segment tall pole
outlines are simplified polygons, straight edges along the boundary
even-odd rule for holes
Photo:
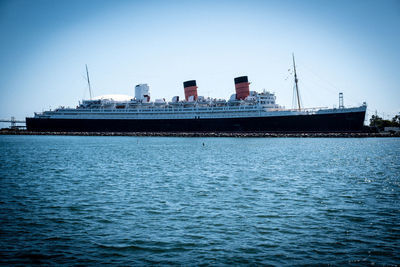
[[[339,109],[343,109],[344,107],[343,97],[343,93],[341,91],[339,94]]]
[[[85,65],[86,67],[86,71],[88,84],[90,97],[90,100],[92,100],[92,97],[91,88],[89,76],[87,64]]]
[[[300,101],[298,86],[298,80],[296,71],[296,67],[295,62],[294,53],[292,53],[293,62],[294,70],[295,84],[297,99],[298,105],[298,109],[301,110]]]

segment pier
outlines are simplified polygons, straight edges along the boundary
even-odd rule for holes
[[[24,121],[20,120],[16,120],[15,117],[11,117],[11,119],[0,119],[0,122],[9,123],[11,123],[10,129],[25,129],[26,127],[26,123],[24,119]],[[16,125],[18,124],[25,124],[23,125]]]

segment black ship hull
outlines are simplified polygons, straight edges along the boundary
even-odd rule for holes
[[[190,119],[83,119],[63,119],[41,118],[26,118],[27,131],[50,132],[359,132],[363,130],[363,125],[365,117],[365,111],[361,112],[355,112],[333,113],[305,115],[275,116],[238,118]]]

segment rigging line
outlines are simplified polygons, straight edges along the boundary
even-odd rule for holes
[[[311,79],[307,79],[307,78],[302,80],[303,87],[307,89],[308,90],[305,90],[306,95],[311,96],[320,95],[320,89],[324,87],[324,85],[323,84]],[[325,91],[330,94],[328,95],[334,97],[336,97],[338,93],[339,92]]]
[[[339,87],[335,87],[331,86],[331,89],[326,86],[330,84],[327,84],[327,82],[320,78],[314,73],[311,72],[311,71],[304,69],[307,72],[313,74],[317,79],[312,79],[309,75],[307,78],[307,76],[305,77],[306,81],[310,81],[316,85],[325,89],[326,91],[331,93],[335,95],[340,91],[338,88]],[[310,79],[307,79],[308,78]],[[332,90],[333,89],[335,90]]]
[[[335,88],[335,91],[331,90],[328,86],[330,85],[325,81],[322,80],[324,79],[313,79],[313,78],[309,76],[305,78],[305,83],[306,85],[309,81],[310,82],[319,88],[317,89],[319,90],[323,89],[325,92],[329,93],[333,96],[337,96],[337,94],[341,92],[343,93],[343,89],[341,90],[337,88]],[[350,105],[361,105],[361,101],[358,99],[357,101],[351,94],[351,92],[346,92],[345,97],[347,99],[346,102]],[[315,74],[313,75],[316,77],[317,77]],[[329,86],[332,88],[333,88],[333,86]],[[312,73],[310,72],[308,71],[308,73]]]
[[[313,78],[312,76],[308,75],[304,76],[302,80],[303,87],[308,89],[304,91],[306,96],[308,96],[319,95],[320,93],[321,88],[325,89],[326,92],[333,96],[337,96],[339,91],[339,90],[335,88],[335,93],[332,89],[331,91],[328,86],[333,87],[332,85],[327,84],[328,82],[320,78],[318,78],[318,75],[314,73],[310,70],[306,70],[308,72],[306,73],[311,73],[311,74],[316,77]],[[351,97],[345,98],[351,100],[349,101],[345,101],[351,105],[361,105],[360,102],[355,100]],[[293,103],[294,100],[292,98],[292,107],[296,106]],[[300,96],[301,105],[304,105],[302,101],[302,98]],[[302,66],[301,65],[300,68],[304,70],[306,69],[305,68],[301,68]],[[295,91],[293,91],[293,94],[295,94]],[[295,66],[300,67],[297,65]]]
[[[336,90],[340,90],[337,88],[340,88],[325,78],[315,72],[309,67],[307,65],[303,64],[302,67],[303,67],[312,74],[316,77],[322,81],[326,82],[331,87]]]
[[[301,94],[297,95],[297,92],[295,84],[293,84],[292,101],[292,109],[298,109],[301,107],[304,107],[303,102],[300,95]],[[300,103],[300,107],[299,106],[298,104]],[[300,99],[297,99],[298,98]]]
[[[339,89],[339,87],[335,85],[331,82],[329,81],[325,78],[311,70],[312,69],[304,65],[300,66],[305,68],[302,70],[305,70],[313,75],[318,79],[324,84],[325,84],[331,88],[336,90],[335,92],[329,89],[327,88],[329,87],[320,88],[325,90],[330,92],[335,95],[339,92],[343,91],[343,89]],[[354,103],[359,103],[360,101],[353,98],[351,95],[347,94],[346,95],[346,99],[348,99]]]
[[[321,88],[325,88],[327,93],[333,97],[337,98],[338,93],[340,93],[340,90],[335,91],[327,89],[326,84],[326,82],[325,82],[320,79],[315,79],[308,77],[310,76],[305,76],[303,80],[304,87],[307,88],[306,93],[310,93],[307,95],[312,95],[316,93],[316,94],[320,94],[320,92]],[[359,103],[359,101],[354,101],[354,99],[350,98],[349,97],[350,101],[346,101],[347,103],[350,102],[350,104],[354,104],[355,105]]]
[[[332,99],[336,99],[336,98],[341,91],[339,90],[335,91],[327,89],[325,83],[319,80],[311,79],[307,78],[306,76],[303,82],[304,86],[309,90],[305,91],[308,92],[311,96],[314,94],[320,98],[324,99],[324,101],[332,102]],[[323,97],[323,94],[321,94],[321,91],[327,96]],[[354,102],[352,101],[351,101],[349,102]]]
[[[82,96],[83,98],[81,99],[86,99],[87,88],[84,84],[80,87],[82,91]],[[87,80],[86,75],[82,74],[82,78],[87,84]]]

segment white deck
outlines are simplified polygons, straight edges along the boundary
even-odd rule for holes
[[[259,117],[282,116],[312,115],[317,114],[347,113],[352,112],[362,112],[366,110],[366,106],[365,105],[353,108],[331,109],[307,109],[299,111],[295,110],[269,109],[256,105],[255,106],[217,107],[165,108],[149,108],[127,109],[70,109],[66,108],[53,111],[46,111],[42,113],[35,113],[35,118],[69,119],[198,119],[221,118]]]

